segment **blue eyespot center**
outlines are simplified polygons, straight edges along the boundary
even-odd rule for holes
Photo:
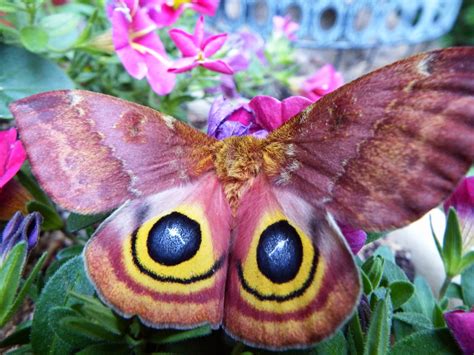
[[[266,228],[261,235],[257,248],[257,263],[260,270],[265,276],[273,282],[279,284],[290,281],[295,278],[301,266],[303,257],[303,249],[300,237],[294,227],[290,225],[287,221],[282,220],[271,225]]]
[[[168,266],[176,265],[192,258],[198,252],[201,242],[201,231],[199,223],[184,215],[178,212],[173,212],[161,218],[154,224],[149,233],[147,240],[147,246],[149,254],[153,260],[161,264]]]

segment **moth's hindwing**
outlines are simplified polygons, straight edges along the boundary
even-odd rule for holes
[[[237,216],[236,242],[232,248],[226,292],[226,301],[224,323],[226,330],[233,336],[255,346],[276,349],[306,347],[332,334],[352,313],[360,295],[360,282],[353,258],[336,226],[322,214],[316,211],[302,199],[288,192],[272,189],[263,178],[258,178],[244,197]]]
[[[223,303],[230,229],[229,225],[230,213],[216,178],[206,175],[198,182],[184,187],[174,188],[146,198],[128,203],[111,216],[97,232],[86,247],[85,257],[88,273],[102,299],[120,313],[126,316],[138,315],[146,324],[157,327],[166,327],[187,328],[207,323],[216,328],[222,322]]]

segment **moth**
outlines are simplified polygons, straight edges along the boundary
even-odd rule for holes
[[[166,115],[139,105],[101,94],[78,90],[47,92],[16,101],[11,106],[34,173],[45,191],[63,208],[82,214],[94,214],[117,209],[100,226],[85,248],[84,259],[86,270],[101,299],[124,317],[136,315],[146,324],[158,328],[190,328],[205,324],[224,329],[231,336],[253,346],[270,349],[283,349],[307,347],[333,334],[353,313],[361,293],[360,281],[353,257],[335,221],[370,231],[384,231],[406,225],[437,205],[450,194],[472,163],[474,156],[474,48],[455,48],[423,53],[384,67],[346,85],[319,100],[263,139],[247,136],[216,140]]]

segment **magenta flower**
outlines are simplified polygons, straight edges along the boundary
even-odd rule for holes
[[[463,179],[454,192],[444,204],[444,208],[447,213],[452,206],[456,211],[459,219],[463,241],[463,250],[467,251],[474,248],[474,175]]]
[[[128,73],[133,77],[137,79],[142,79],[146,77],[152,88],[157,94],[164,95],[170,93],[175,85],[175,75],[167,71],[171,64],[163,45],[155,31],[157,26],[150,18],[145,7],[140,7],[138,1],[134,0],[115,0],[108,6],[107,11],[112,23],[113,34],[112,38],[117,54]]]
[[[242,100],[226,100],[222,98],[217,99],[212,106],[210,111],[208,123],[208,134],[219,139],[223,139],[232,136],[253,135],[260,138],[264,138],[268,133],[278,127],[311,104],[311,101],[303,97],[294,96],[281,101],[269,96],[257,96],[247,103]]]
[[[181,73],[191,70],[199,65],[209,70],[225,74],[234,74],[232,69],[224,60],[214,60],[208,59],[213,55],[222,47],[227,38],[227,34],[223,33],[204,38],[204,18],[201,16],[196,23],[194,34],[190,34],[180,29],[173,29],[168,32],[171,38],[184,57],[175,62],[169,71],[173,73]]]
[[[17,140],[17,132],[15,128],[12,128],[6,131],[0,131],[0,189],[7,184],[20,169],[26,158],[26,153],[22,144],[21,141]]]
[[[341,74],[335,70],[335,68],[330,64],[326,64],[321,68],[313,75],[305,80],[302,85],[300,89],[300,94],[308,98],[314,102],[318,100],[323,96],[335,90],[343,85],[343,79]]]
[[[360,250],[365,244],[367,238],[367,234],[364,230],[357,229],[351,226],[343,224],[338,222],[338,224],[353,254],[357,254]]]
[[[284,16],[286,17],[278,16],[273,16],[273,27],[274,33],[278,36],[282,36],[286,37],[290,41],[297,41],[297,32],[299,28],[299,24],[293,21],[289,15]]]
[[[203,15],[214,16],[216,12],[219,2],[219,0],[142,0],[141,2],[145,4],[149,9],[149,13],[150,17],[156,24],[160,28],[169,26],[176,22],[184,10],[189,9],[193,10]]]
[[[464,354],[469,355],[474,354],[474,307],[469,311],[456,310],[450,312],[444,313],[444,317],[448,327],[455,338],[458,344],[462,350]]]

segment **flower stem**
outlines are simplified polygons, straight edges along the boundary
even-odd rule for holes
[[[449,286],[452,280],[452,278],[447,275],[446,276],[446,277],[441,288],[439,292],[438,300],[440,300],[444,297]]]

